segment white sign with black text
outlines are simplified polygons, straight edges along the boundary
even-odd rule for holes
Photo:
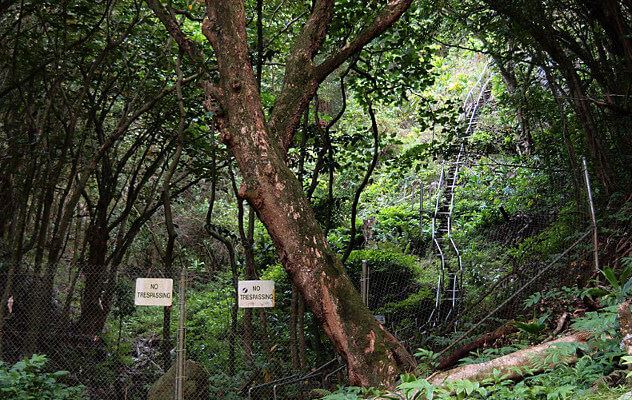
[[[275,303],[275,294],[274,281],[268,280],[246,280],[238,282],[238,308],[259,308],[274,307]]]
[[[173,279],[157,278],[136,278],[135,295],[135,305],[142,306],[171,306],[172,304]]]

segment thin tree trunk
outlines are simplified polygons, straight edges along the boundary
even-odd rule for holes
[[[213,153],[212,159],[213,167],[213,176],[211,184],[211,193],[208,204],[208,209],[206,214],[205,229],[212,237],[222,243],[225,247],[228,253],[232,279],[233,291],[233,304],[231,308],[231,332],[229,336],[229,374],[233,375],[235,370],[236,356],[237,323],[238,311],[238,295],[237,291],[238,279],[238,272],[234,246],[230,239],[217,232],[212,222],[213,213],[216,196],[217,174],[217,167],[215,158]],[[234,180],[234,176],[229,165],[228,169],[232,180]]]
[[[525,110],[524,103],[526,99],[524,99],[525,93],[524,89],[519,89],[518,79],[514,70],[514,65],[512,61],[510,61],[505,65],[499,57],[494,57],[494,60],[500,72],[504,82],[510,94],[515,97],[519,96],[518,101],[519,103],[516,108],[516,112],[520,126],[522,142],[525,154],[530,154],[533,146],[533,140],[531,135],[530,126]],[[526,77],[528,78],[534,65],[530,65],[529,72]],[[511,46],[509,50],[511,51]]]
[[[438,366],[438,369],[445,369],[456,365],[459,360],[467,355],[474,350],[481,348],[493,343],[497,340],[518,330],[513,321],[510,322],[493,331],[482,335],[471,342],[459,347],[459,348],[441,359]]]
[[[26,334],[23,351],[25,356],[29,357],[37,351],[41,327],[42,316],[46,313],[51,300],[46,292],[42,290],[43,284],[48,278],[41,275],[42,266],[46,244],[49,234],[49,229],[51,217],[54,189],[56,182],[53,178],[47,187],[44,189],[43,203],[43,209],[39,219],[39,229],[36,240],[33,272],[32,276],[31,289],[36,295],[31,298],[30,303],[31,310],[29,314],[29,328]]]
[[[305,326],[304,322],[305,315],[305,311],[304,302],[301,296],[299,294],[298,299],[297,320],[297,328],[298,354],[299,366],[302,370],[306,368],[306,357]]]
[[[374,171],[378,161],[379,151],[379,132],[374,111],[371,103],[369,102],[368,108],[371,124],[371,130],[373,138],[373,155],[363,179],[359,186],[356,188],[351,210],[351,226],[349,243],[341,260],[343,264],[345,263],[354,247],[355,242],[357,209],[362,192],[367,185]]]
[[[568,128],[568,123],[563,103],[560,97],[560,90],[549,68],[544,68],[550,89],[554,98],[559,111],[560,119],[562,126],[562,135],[567,152],[569,167],[572,173],[574,194],[578,209],[582,203],[580,199],[581,174],[581,170],[578,164],[578,160],[577,153],[571,139]]]
[[[238,225],[240,236],[240,240],[244,251],[245,263],[245,271],[246,279],[251,280],[256,279],[256,270],[254,254],[254,212],[251,207],[248,207],[248,222],[247,227],[244,227],[244,209],[243,200],[238,197],[238,190],[234,181],[232,179],[235,196],[237,197],[238,211]],[[251,359],[253,348],[253,327],[252,322],[253,310],[248,308],[244,312],[244,329],[243,333],[244,349],[247,359]]]
[[[11,235],[13,236],[13,248],[9,260],[8,270],[6,274],[6,279],[0,303],[0,357],[3,355],[4,345],[5,314],[7,309],[6,305],[8,300],[13,294],[13,286],[15,278],[22,256],[22,249],[25,225],[27,202],[22,202],[17,215],[17,220],[12,225]]]
[[[92,225],[88,230],[88,253],[87,260],[84,264],[82,270],[85,280],[84,289],[81,298],[81,312],[78,325],[80,333],[86,335],[96,335],[100,333],[103,327],[105,320],[104,316],[107,312],[103,299],[104,283],[106,276],[106,262],[109,236],[107,230],[107,223],[103,224],[101,218],[106,217],[107,209],[107,204],[105,209],[100,212],[104,215],[96,221],[93,221]]]
[[[171,183],[179,162],[183,148],[183,139],[185,124],[186,112],[184,107],[184,103],[182,90],[183,76],[181,68],[181,60],[182,54],[178,54],[176,61],[176,71],[177,75],[176,88],[176,93],[178,101],[179,115],[178,127],[176,133],[176,142],[177,144],[174,155],[163,182],[162,197],[167,235],[167,244],[164,256],[164,273],[167,278],[174,278],[173,264],[174,258],[174,250],[177,234],[173,220],[173,213],[171,205]],[[172,307],[163,307],[163,328],[162,349],[163,367],[166,372],[169,369],[171,364],[171,336],[170,331]]]
[[[609,193],[616,189],[611,166],[599,135],[599,132],[594,120],[592,110],[577,74],[574,70],[567,70],[565,73],[567,83],[570,89],[570,94],[573,100],[577,114],[586,134],[587,144],[598,176],[606,192]]]

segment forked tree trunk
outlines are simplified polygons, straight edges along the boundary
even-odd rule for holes
[[[346,360],[351,384],[366,386],[387,386],[393,384],[400,372],[415,365],[414,360],[400,343],[377,323],[370,311],[365,307],[337,257],[330,249],[300,183],[285,162],[285,146],[278,130],[273,130],[266,124],[247,45],[243,2],[208,1],[207,15],[203,30],[216,52],[220,76],[220,87],[206,87],[213,98],[219,101],[221,110],[217,113],[216,126],[235,157],[243,179],[239,195],[248,200],[266,227],[275,244],[281,262],[338,352]],[[304,90],[294,90],[299,98],[289,97],[286,101],[306,103],[305,97],[311,97],[318,83],[308,77]],[[274,107],[291,108],[289,104],[278,104]],[[294,65],[286,68],[298,68],[303,66]]]
[[[98,198],[94,212],[95,216],[88,229],[88,259],[82,270],[86,278],[81,300],[81,311],[78,324],[80,334],[87,335],[98,335],[104,327],[110,307],[103,295],[106,289],[107,269],[107,259],[109,237],[108,222],[108,211],[114,195],[113,190],[115,179],[112,174],[111,161],[107,155],[103,158],[103,163],[98,176]]]

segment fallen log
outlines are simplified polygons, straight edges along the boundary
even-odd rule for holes
[[[499,339],[518,330],[512,322],[510,322],[491,332],[482,335],[475,340],[462,346],[441,359],[438,366],[438,370],[444,370],[457,364],[458,361],[469,354],[469,353],[482,347],[485,347]]]
[[[436,373],[430,376],[427,380],[434,385],[440,385],[448,381],[465,380],[481,381],[485,379],[493,376],[495,369],[509,379],[519,379],[522,375],[520,369],[528,368],[532,370],[542,368],[547,356],[547,351],[553,348],[560,343],[585,343],[591,335],[585,332],[581,332],[566,336],[531,347],[482,363],[462,366],[445,371]],[[573,354],[562,358],[558,362],[569,363],[573,363],[577,360],[577,356]]]

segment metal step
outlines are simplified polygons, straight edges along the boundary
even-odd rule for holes
[[[467,165],[471,162],[466,147],[481,122],[481,111],[491,96],[491,89],[488,84],[489,80],[482,84],[485,75],[481,75],[479,81],[471,91],[471,96],[463,107],[461,119],[467,125],[463,131],[457,133],[458,154],[450,160],[445,160],[442,171],[442,184],[440,190],[436,196],[436,204],[433,217],[434,239],[433,250],[436,256],[440,259],[443,278],[439,277],[439,285],[434,293],[441,304],[437,304],[429,318],[433,326],[453,314],[457,313],[464,296],[461,284],[461,277],[458,270],[463,268],[461,262],[454,257],[454,245],[451,238],[453,211],[452,207],[455,196],[455,189],[459,184],[459,174],[461,166]],[[446,254],[450,254],[450,263],[446,258]],[[458,249],[456,255],[458,258]]]

